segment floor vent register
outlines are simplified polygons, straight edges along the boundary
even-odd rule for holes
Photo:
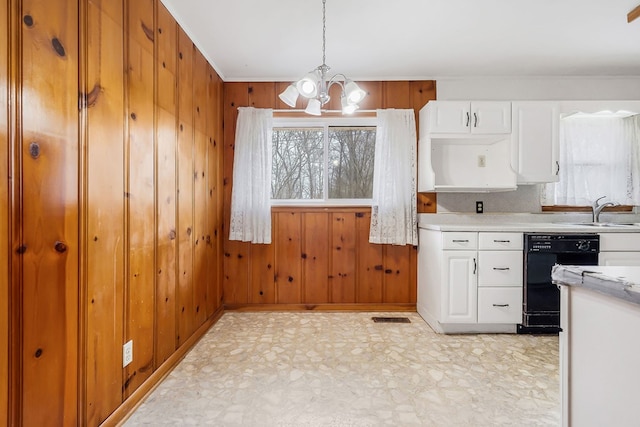
[[[372,320],[376,323],[411,323],[410,319],[406,317],[372,317]]]

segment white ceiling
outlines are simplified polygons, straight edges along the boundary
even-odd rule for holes
[[[326,0],[326,62],[332,69],[330,73],[343,73],[356,80],[393,80],[491,76],[640,76],[640,19],[627,24],[626,14],[639,4],[640,0]],[[322,0],[161,0],[225,81],[287,81],[294,80],[322,63]]]

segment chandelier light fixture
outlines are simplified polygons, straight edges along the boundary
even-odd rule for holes
[[[343,74],[336,74],[327,79],[327,74],[330,68],[326,63],[326,0],[322,0],[323,7],[322,12],[323,19],[322,48],[322,64],[306,74],[306,75],[296,82],[289,85],[279,96],[284,103],[295,108],[297,99],[299,95],[309,99],[305,112],[309,114],[318,116],[321,115],[321,107],[330,101],[329,89],[335,84],[339,85],[341,89],[341,106],[343,114],[351,114],[359,108],[359,103],[366,97],[366,92],[359,87],[356,83],[349,79]]]

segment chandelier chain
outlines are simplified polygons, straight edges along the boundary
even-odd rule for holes
[[[322,53],[323,53],[322,64],[326,66],[326,52],[325,54],[326,46],[326,0],[322,0],[323,6],[323,36],[322,34],[323,40],[322,39],[323,44]]]

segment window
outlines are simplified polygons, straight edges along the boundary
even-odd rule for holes
[[[372,195],[374,157],[375,153],[375,118],[341,118],[301,119],[274,119],[273,135],[272,190],[272,201],[274,205],[283,204],[369,205],[371,201]]]
[[[543,205],[590,206],[593,201],[605,195],[608,200],[624,205],[633,205],[638,203],[638,179],[640,171],[638,161],[638,117],[613,117],[609,116],[595,117],[591,115],[576,114],[561,120],[560,131],[560,179],[558,183],[549,184],[545,186],[542,197]]]

